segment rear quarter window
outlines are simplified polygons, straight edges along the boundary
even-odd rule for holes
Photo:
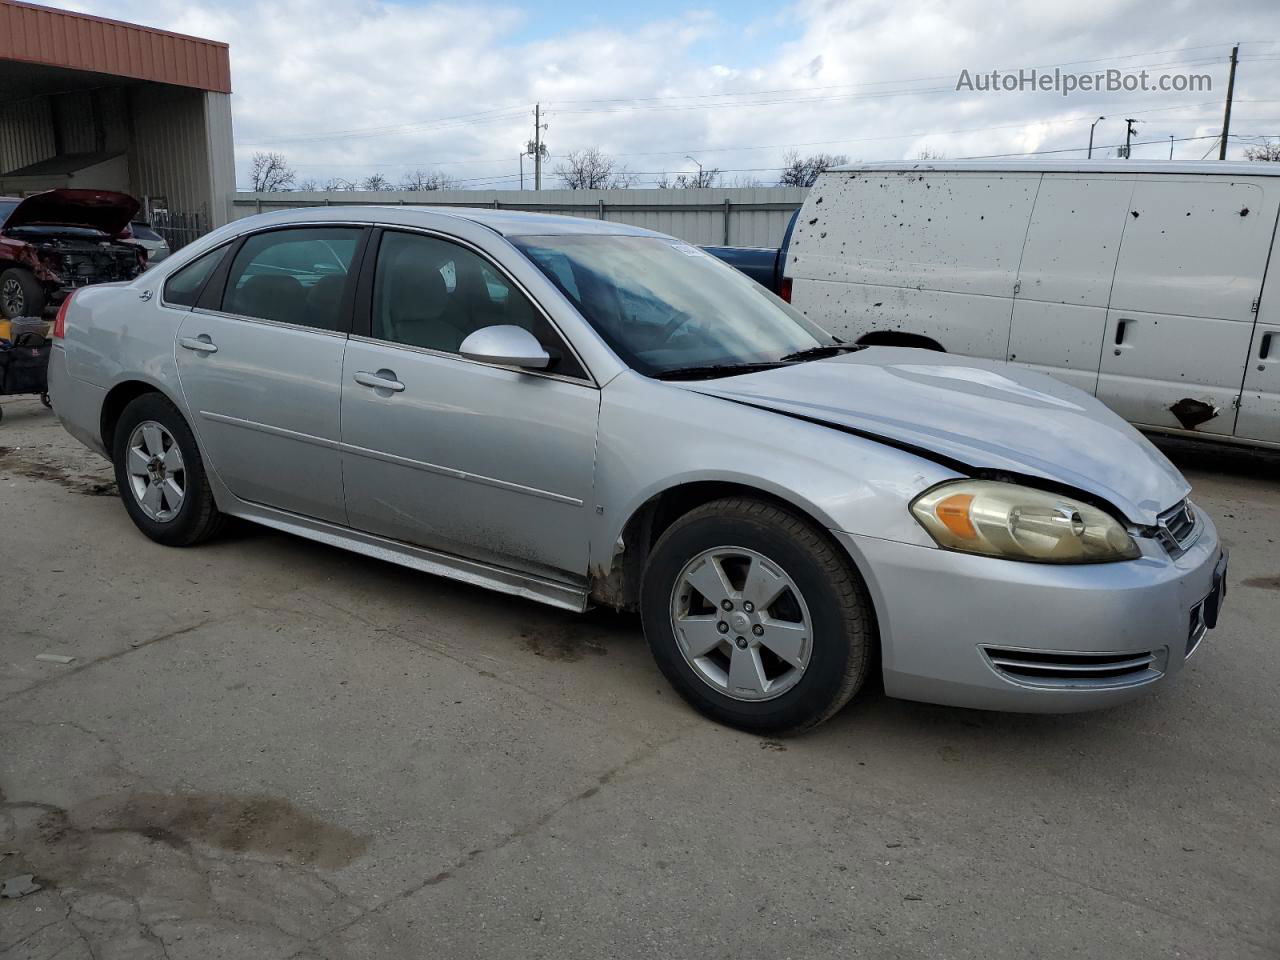
[[[168,305],[191,307],[195,305],[206,282],[220,263],[228,248],[224,246],[202,256],[176,271],[166,280],[163,290],[163,299]]]

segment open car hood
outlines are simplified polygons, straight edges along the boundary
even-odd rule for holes
[[[1004,472],[1039,478],[1084,491],[1109,502],[1133,522],[1153,526],[1159,514],[1184,498],[1191,488],[1176,468],[1139,432],[1091,396],[1045,375],[1010,365],[916,349],[872,347],[851,354],[722,379],[677,383],[681,387],[847,430],[981,471]]]
[[[99,230],[111,237],[117,237],[124,232],[140,207],[139,202],[127,194],[111,191],[63,188],[46,191],[27,197],[18,204],[3,224],[4,229],[26,226],[45,226],[85,228]]]

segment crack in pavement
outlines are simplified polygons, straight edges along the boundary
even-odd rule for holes
[[[310,945],[338,936],[358,923],[384,912],[392,906],[429,887],[449,880],[459,871],[478,860],[532,836],[568,808],[594,796],[628,770],[650,759],[663,749],[691,735],[683,733],[663,740],[647,744],[626,760],[596,777],[594,784],[572,795],[542,814],[498,838],[486,846],[473,849],[445,869],[394,894],[375,906],[366,909],[350,920],[309,940]]]
[[[579,711],[559,700],[481,667],[443,641],[410,636],[397,629],[383,625],[343,607],[327,597],[315,599],[342,614],[349,617],[374,631],[402,641],[417,649],[435,653],[474,672],[483,678],[522,693],[571,716],[576,719],[599,726],[616,734],[630,738],[635,736],[633,727],[616,728],[600,716]],[[278,609],[319,620],[323,619],[309,612],[295,611],[286,608],[258,607],[265,610]]]
[[[188,634],[204,627],[232,619],[250,608],[242,607],[228,614],[207,618],[197,623],[135,643],[131,643],[128,647],[89,661],[77,666],[69,667],[19,690],[7,694],[7,698],[10,703],[17,698],[66,680],[83,672],[113,661],[161,642]]]

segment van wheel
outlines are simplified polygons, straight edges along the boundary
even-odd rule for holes
[[[13,267],[0,272],[0,318],[11,320],[26,316],[42,316],[46,298],[43,289],[32,273],[22,268]]]
[[[819,724],[836,713],[862,687],[874,642],[873,618],[865,587],[850,561],[811,523],[772,503],[737,497],[713,501],[680,518],[664,533],[650,554],[641,589],[641,612],[646,636],[658,665],[673,686],[692,706],[716,721],[760,734],[794,733]]]
[[[182,415],[170,401],[159,393],[147,393],[134,399],[123,410],[114,432],[113,455],[117,485],[130,517],[142,532],[154,541],[171,546],[190,546],[211,538],[224,525],[224,518],[217,508],[194,436]]]

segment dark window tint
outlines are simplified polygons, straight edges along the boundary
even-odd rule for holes
[[[465,247],[431,236],[390,232],[384,234],[379,248],[373,295],[372,337],[456,354],[467,335],[486,326],[514,324],[529,330],[553,357],[552,372],[582,378],[583,371],[556,333],[524,294],[491,264]]]
[[[228,248],[222,247],[198,258],[169,277],[164,286],[163,299],[169,304],[190,307],[194,306],[206,281],[218,265]]]
[[[322,227],[270,231],[250,236],[241,247],[230,269],[223,304],[224,312],[327,330],[346,330],[346,318],[342,316],[343,293],[361,233],[360,228]]]

